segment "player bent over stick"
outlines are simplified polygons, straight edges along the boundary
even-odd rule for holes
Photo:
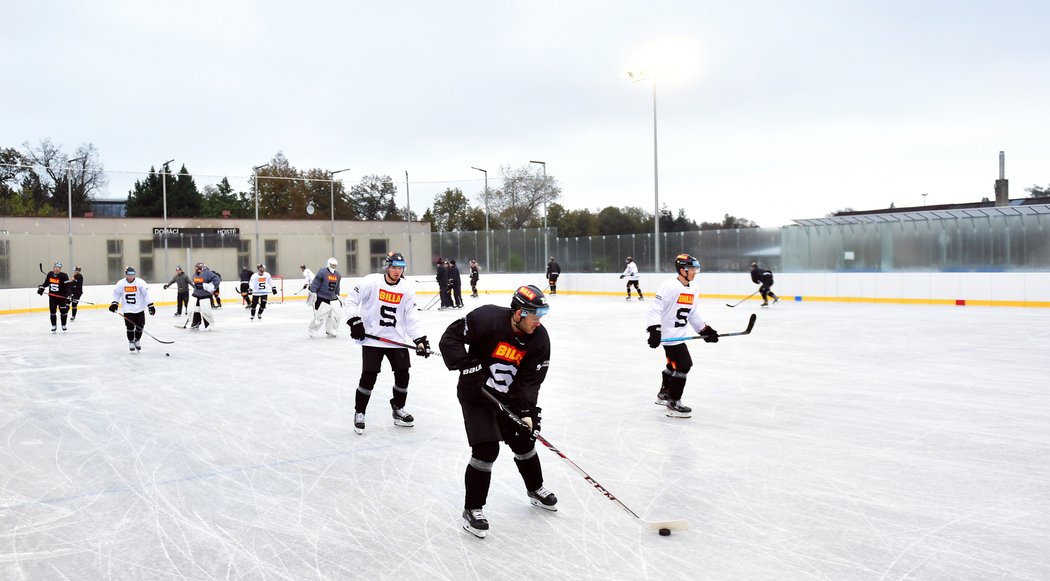
[[[549,310],[547,299],[539,288],[529,285],[520,287],[513,294],[510,308],[488,305],[477,308],[449,326],[440,339],[440,352],[448,369],[460,371],[457,396],[461,406],[471,457],[465,471],[463,529],[480,538],[487,536],[489,524],[483,512],[490,486],[492,467],[499,454],[499,441],[505,442],[515,454],[515,461],[532,505],[551,511],[557,510],[557,496],[544,488],[542,471],[532,430],[540,431],[541,408],[537,406],[538,393],[547,373],[550,355],[550,339],[540,320]],[[522,427],[485,397],[485,392],[492,394],[527,425]]]
[[[145,281],[136,277],[136,271],[134,267],[128,266],[125,271],[125,278],[118,280],[113,289],[113,301],[107,309],[115,314],[121,306],[129,345],[129,351],[133,354],[141,350],[140,340],[143,333],[145,322],[145,309],[152,316],[156,314],[155,307],[150,296],[148,285]]]
[[[314,337],[318,329],[324,324],[328,338],[334,338],[339,324],[339,313],[337,308],[331,304],[333,300],[339,302],[341,275],[337,270],[338,261],[332,256],[326,262],[325,267],[321,268],[309,286],[309,292],[315,297],[313,305],[313,318],[307,329],[309,336]]]
[[[691,325],[706,342],[718,342],[718,333],[704,322],[696,307],[698,302],[697,289],[690,286],[700,267],[699,260],[688,254],[679,254],[674,261],[677,276],[664,282],[659,288],[647,316],[648,345],[654,349],[663,343],[667,362],[661,376],[661,384],[656,403],[667,407],[666,417],[687,418],[691,416],[691,408],[681,403],[687,376],[692,366],[692,362],[687,345],[683,342],[666,341],[673,338],[687,338],[687,325]]]
[[[375,337],[406,344],[410,338],[414,342],[416,355],[429,358],[431,352],[427,337],[423,335],[417,313],[415,292],[409,281],[402,276],[407,264],[400,252],[390,252],[384,260],[384,273],[368,274],[348,295],[345,311],[352,339],[362,342],[362,370],[355,396],[354,431],[361,435],[365,428],[365,414],[384,356],[389,360],[394,376],[393,396],[390,400],[394,425],[412,428],[415,419],[404,410],[408,395],[410,359],[409,349],[379,340]],[[369,332],[373,337],[366,337]]]

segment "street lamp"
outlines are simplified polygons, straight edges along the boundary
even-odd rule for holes
[[[925,208],[926,204],[926,198],[928,195],[928,193],[924,193],[922,194],[923,200],[923,205]]]
[[[543,219],[544,233],[544,258],[549,257],[548,245],[547,218],[547,205],[546,196],[545,194],[543,203],[544,213]],[[542,166],[543,174],[543,187],[546,188],[546,165],[544,161],[530,161],[529,164],[538,164]]]
[[[335,217],[334,194],[334,175],[347,171],[352,168],[347,168],[339,170],[330,173],[330,199],[331,229],[332,257],[336,257],[335,228]]]
[[[166,184],[168,171],[167,166],[175,160],[171,159],[162,164],[162,168],[163,172],[162,177],[163,218],[164,253],[164,265],[163,276],[167,276],[169,263],[168,262],[168,235],[169,237],[167,214]]]
[[[258,170],[269,167],[270,163],[268,163],[253,167],[255,198],[255,217],[256,259],[257,264],[262,263],[262,256],[260,246],[259,219],[259,197]]]
[[[471,169],[482,172],[484,173],[485,183],[484,203],[485,207],[485,221],[486,243],[486,250],[485,265],[491,270],[492,268],[490,256],[490,241],[489,222],[488,207],[487,203],[489,190],[488,191],[487,170],[471,166]]]
[[[627,76],[631,80],[632,84],[649,80],[652,84],[653,118],[654,152],[654,263],[654,272],[659,272],[660,266],[660,254],[659,223],[660,213],[659,204],[658,171],[657,125],[656,81],[653,76],[646,74],[644,70],[636,72],[627,72]]]
[[[409,263],[410,265],[414,264],[413,258],[412,239],[412,227],[411,212],[409,186],[409,176],[407,170],[405,171],[406,185],[406,219],[408,231],[409,259]]]
[[[87,155],[73,159],[67,161],[67,192],[68,214],[68,243],[69,261],[70,269],[74,267],[73,239],[72,232],[72,164],[76,162],[81,162],[87,159]]]

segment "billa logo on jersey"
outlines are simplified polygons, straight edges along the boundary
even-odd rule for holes
[[[526,352],[522,350],[518,349],[507,343],[501,342],[496,347],[492,355],[492,357],[519,365]]]
[[[330,273],[327,277],[328,282],[333,282],[333,283],[338,281],[338,279],[335,275]]]
[[[48,281],[50,285],[51,284],[58,284],[61,282],[59,278],[53,277],[49,277]]]
[[[401,303],[403,297],[403,293],[395,293],[380,289],[379,294],[379,301],[396,305]]]
[[[194,277],[193,280],[194,284],[202,284],[205,282],[204,281],[203,277]]]
[[[137,286],[124,286],[124,292],[127,293],[133,293],[137,292],[138,288]]]
[[[689,305],[694,305],[695,295],[691,294],[680,294],[677,301],[678,304]]]

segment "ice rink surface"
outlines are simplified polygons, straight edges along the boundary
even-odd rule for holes
[[[374,392],[363,436],[352,432],[353,396],[360,370],[360,351],[342,325],[338,339],[306,337],[308,310],[303,303],[272,305],[261,322],[249,322],[247,312],[228,300],[211,332],[175,329],[170,306],[148,319],[146,330],[175,344],[166,347],[145,336],[141,355],[129,356],[121,318],[104,310],[83,311],[67,333],[50,334],[46,313],[0,316],[0,443],[0,575],[1,579],[792,579],[1049,579],[1050,564],[1050,311],[1034,309],[781,302],[764,310],[754,300],[732,309],[719,300],[701,300],[701,313],[720,332],[742,331],[751,312],[759,315],[752,335],[689,345],[695,362],[683,401],[695,409],[691,419],[668,419],[654,401],[663,362],[662,351],[647,348],[644,318],[649,302],[560,295],[544,320],[554,344],[549,376],[540,394],[544,436],[644,519],[687,519],[690,530],[660,538],[593,488],[556,455],[538,445],[547,485],[561,499],[556,514],[530,507],[509,450],[502,446],[486,511],[493,529],[483,541],[460,530],[464,469],[469,455],[454,387],[456,378],[437,358],[414,358],[408,405],[416,427],[394,427],[387,402],[393,377],[385,366]],[[433,347],[447,325],[466,311],[420,312]],[[466,298],[468,310],[486,301],[506,303],[509,297]]]

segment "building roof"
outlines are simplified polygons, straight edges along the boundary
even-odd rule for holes
[[[995,206],[994,202],[986,200],[982,202],[901,208],[892,208],[862,211],[851,211],[837,212],[828,217],[809,219],[794,219],[794,223],[804,226],[856,224],[925,221],[1017,215],[1050,215],[1050,197],[1012,199],[1008,206]]]

